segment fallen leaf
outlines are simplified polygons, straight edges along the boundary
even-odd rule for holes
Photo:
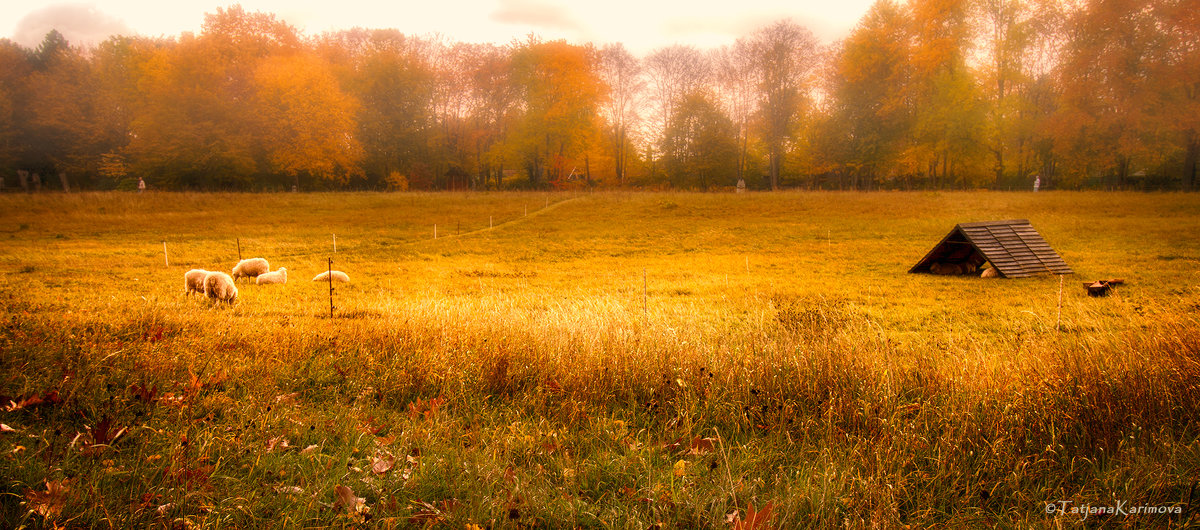
[[[30,511],[48,519],[56,518],[61,513],[69,491],[69,482],[67,478],[56,482],[45,481],[46,491],[27,490],[25,494],[26,504],[30,507]]]
[[[306,447],[302,450],[301,449],[300,454],[305,455],[315,452],[319,447],[319,446],[314,444]]]
[[[391,470],[395,463],[395,457],[389,453],[384,453],[373,458],[372,468],[372,472],[376,474],[383,474]]]
[[[0,433],[19,432],[18,430],[11,427],[6,424],[0,423]]]
[[[289,442],[281,437],[271,438],[268,442],[267,454],[271,452],[277,447],[282,450],[286,450],[289,446]]]
[[[674,464],[673,469],[673,474],[677,477],[684,477],[687,473],[687,466],[688,462],[685,460],[679,460]]]
[[[703,437],[697,436],[692,441],[690,445],[689,453],[695,455],[705,454],[713,451],[715,447],[715,443],[716,439],[711,437]]]
[[[732,522],[733,530],[757,530],[769,528],[770,521],[773,517],[773,503],[768,502],[761,510],[757,510],[753,504],[748,505],[746,512],[746,518],[742,519],[734,512],[732,521],[727,517],[727,522]]]
[[[364,513],[368,511],[365,498],[357,497],[349,487],[338,485],[334,487],[337,499],[334,506],[337,508],[345,509],[348,513]]]

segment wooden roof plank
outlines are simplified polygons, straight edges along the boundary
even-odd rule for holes
[[[974,252],[962,252],[961,245],[968,243],[986,260],[992,264],[1003,276],[1012,278],[1048,273],[1074,273],[1071,269],[1033,227],[1029,221],[1024,219],[960,223],[909,272],[929,272],[929,267],[939,259],[967,260],[975,256]],[[942,249],[953,243],[956,247],[953,252]]]

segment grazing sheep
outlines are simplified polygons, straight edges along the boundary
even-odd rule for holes
[[[189,297],[194,293],[204,293],[204,280],[209,271],[202,269],[192,269],[185,273],[185,292]]]
[[[240,278],[255,278],[260,275],[270,271],[268,261],[263,258],[249,258],[238,262],[232,270],[232,277],[235,281]]]
[[[339,282],[350,282],[349,278],[346,273],[339,271],[327,271],[319,274],[313,278],[312,282],[325,281],[330,281],[330,276],[332,273],[332,281]]]
[[[981,278],[995,278],[999,277],[998,270],[994,267],[990,267],[984,270],[981,274]]]
[[[237,299],[238,292],[233,279],[228,275],[222,272],[209,272],[204,279],[204,293],[210,299],[231,304]]]
[[[261,274],[256,277],[256,284],[260,285],[271,284],[285,284],[287,281],[287,268],[282,267],[275,271]]]

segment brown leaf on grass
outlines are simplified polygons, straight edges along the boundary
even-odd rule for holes
[[[173,471],[166,470],[177,480],[189,488],[198,489],[208,486],[209,479],[216,467],[211,464],[206,464],[194,468],[182,467]]]
[[[105,417],[94,428],[90,428],[93,439],[96,444],[102,444],[109,445],[122,435],[126,429],[124,428],[118,429],[114,429],[111,418]]]
[[[66,502],[69,491],[69,482],[67,478],[56,482],[45,481],[45,491],[35,491],[29,488],[25,493],[25,503],[32,513],[36,513],[47,519],[52,519],[61,514],[63,506]]]
[[[158,390],[156,385],[148,388],[144,383],[137,383],[130,386],[130,390],[134,397],[143,402],[148,403],[152,403],[157,396]]]
[[[0,423],[0,433],[12,433],[19,432],[18,430],[11,427],[6,424]]]
[[[753,504],[748,505],[746,512],[746,518],[742,519],[736,511],[727,516],[726,521],[731,524],[733,530],[759,530],[771,528],[770,522],[773,517],[773,503],[769,502],[761,510],[757,510]]]
[[[5,410],[12,412],[29,407],[33,407],[43,405],[54,405],[61,404],[62,400],[57,390],[50,390],[40,395],[36,393],[16,401],[10,400],[9,404],[5,406]]]
[[[290,445],[288,440],[282,438],[282,436],[271,438],[268,442],[267,453],[271,453],[274,449],[278,448],[282,450],[286,450]]]
[[[381,453],[372,458],[372,472],[379,475],[386,473],[393,468],[396,458],[389,453]]]
[[[366,506],[366,498],[357,497],[349,487],[338,485],[335,488],[336,501],[334,505],[335,509],[343,509],[348,513],[364,513],[369,510]]]
[[[709,453],[713,451],[715,447],[716,438],[710,437],[704,437],[696,436],[690,444],[689,453],[693,455],[699,455]]]

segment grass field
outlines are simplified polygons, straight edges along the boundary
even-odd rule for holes
[[[0,527],[200,527],[693,528],[1185,527],[1199,525],[1200,427],[1200,195],[1053,193],[507,194],[94,194],[0,197]],[[1077,272],[1074,276],[1004,280],[905,274],[957,222],[1026,217]],[[220,307],[183,294],[183,273],[193,267],[228,271],[237,260],[239,239],[243,257],[261,256],[289,270],[286,286],[240,285],[236,304]],[[309,282],[331,259],[353,282],[336,286],[332,319],[328,285]],[[1089,299],[1080,281],[1115,277],[1128,281],[1113,296]]]

